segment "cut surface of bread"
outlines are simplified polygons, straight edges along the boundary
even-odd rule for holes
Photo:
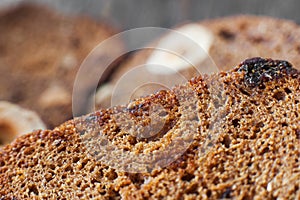
[[[2,199],[89,199],[243,199],[300,199],[300,193],[300,73],[286,61],[256,58],[246,60],[230,71],[212,75],[193,78],[185,84],[177,86],[169,91],[162,91],[144,98],[138,99],[127,105],[99,111],[67,122],[53,130],[37,131],[21,137],[11,144],[6,146],[0,150],[0,195]],[[158,156],[152,163],[145,159],[151,153]],[[174,148],[170,151],[166,151],[175,140]],[[125,155],[134,154],[139,160]],[[180,149],[186,144],[186,148]]]

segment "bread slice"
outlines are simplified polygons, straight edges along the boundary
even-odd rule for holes
[[[4,147],[0,152],[0,199],[89,199],[233,199],[300,199],[300,193],[300,73],[285,61],[257,58],[245,60],[231,71],[208,76],[194,78],[187,83],[176,87],[170,91],[162,91],[144,98],[138,99],[127,105],[99,111],[67,122],[51,131],[37,131],[21,137],[11,144]]]
[[[53,128],[72,118],[72,91],[74,82],[78,69],[85,58],[95,46],[116,33],[113,27],[103,22],[97,22],[85,16],[66,16],[54,11],[50,8],[40,5],[26,2],[19,4],[15,7],[0,12],[0,72],[1,76],[0,83],[0,99],[17,104],[22,107],[35,111],[42,119],[48,128]],[[118,57],[122,48],[122,42],[117,42],[113,48],[99,52],[99,56],[98,65],[104,59]],[[87,91],[91,86],[87,83],[84,87]]]

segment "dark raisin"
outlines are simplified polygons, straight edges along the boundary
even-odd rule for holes
[[[263,85],[263,81],[264,82],[275,79],[281,78],[284,74],[289,75],[293,75],[297,74],[297,70],[293,68],[291,64],[289,62],[282,60],[278,60],[266,59],[258,57],[248,59],[243,62],[239,65],[239,67],[238,71],[240,72],[244,71],[246,73],[244,78],[245,84],[251,87],[259,86]]]

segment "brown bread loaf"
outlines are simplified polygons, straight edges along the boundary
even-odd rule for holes
[[[144,98],[138,99],[127,105],[99,111],[67,122],[51,131],[37,131],[21,137],[9,145],[0,150],[0,199],[203,199],[300,199],[300,193],[300,122],[300,73],[286,61],[254,58],[245,61],[230,71],[208,76],[194,78],[185,84],[177,86],[170,91],[162,91]],[[129,164],[123,161],[131,161],[125,157],[117,157],[116,148],[125,155],[129,152],[139,158],[151,153],[162,152],[160,159],[170,159],[166,164],[148,163],[141,159]],[[163,155],[173,140],[179,143],[169,154]],[[165,121],[163,126],[155,135],[151,132],[160,121]],[[160,109],[154,109],[150,112],[152,105],[160,105]],[[188,141],[188,145],[184,152],[180,148]],[[151,122],[154,128],[145,130]],[[196,127],[191,123],[196,121]],[[210,145],[205,143],[211,141]],[[140,169],[134,167],[139,165]]]

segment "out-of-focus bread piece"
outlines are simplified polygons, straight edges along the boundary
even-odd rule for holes
[[[14,103],[37,112],[45,123],[48,128],[52,128],[67,120],[72,118],[72,96],[73,86],[77,71],[85,58],[95,46],[115,33],[114,29],[108,24],[101,22],[97,22],[85,16],[65,16],[50,9],[39,5],[27,4],[20,4],[19,6],[0,12],[0,82],[0,99]],[[121,42],[110,49],[99,52],[99,58],[95,67],[101,67],[101,59],[108,57],[119,57],[119,50],[123,47]],[[81,85],[88,91],[91,86],[86,82]]]

